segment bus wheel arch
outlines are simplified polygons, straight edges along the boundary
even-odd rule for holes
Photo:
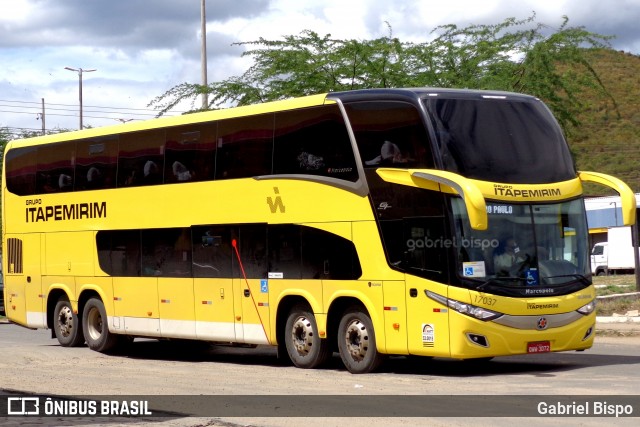
[[[47,302],[48,308],[47,313],[47,322],[54,332],[54,334],[60,344],[64,347],[77,347],[83,345],[85,341],[81,319],[78,313],[74,312],[67,294],[60,290],[52,294]]]

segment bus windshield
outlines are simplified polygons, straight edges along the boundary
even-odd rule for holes
[[[424,100],[436,137],[436,149],[439,153],[445,170],[457,173],[468,178],[494,182],[530,184],[557,182],[574,179],[576,174],[568,147],[564,140],[560,129],[552,115],[542,102],[534,98],[497,97],[462,99],[449,94],[445,97],[435,97]]]
[[[493,289],[518,288],[522,294],[557,294],[569,284],[586,286],[589,282],[586,277],[589,273],[587,254],[587,235],[584,205],[580,199],[555,204],[513,204],[497,202],[487,203],[489,226],[487,230],[481,231],[471,229],[463,201],[455,197],[452,201],[457,257],[457,271],[462,280],[480,287]]]

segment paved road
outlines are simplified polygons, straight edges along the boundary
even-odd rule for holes
[[[306,400],[310,395],[345,396],[337,405],[335,414],[341,414],[345,406],[360,415],[362,411],[360,398],[369,396],[376,409],[387,405],[401,407],[404,401],[396,396],[408,395],[448,396],[525,395],[537,402],[555,396],[573,398],[588,395],[611,402],[622,399],[620,395],[636,395],[640,393],[640,336],[617,337],[612,335],[629,334],[626,330],[598,338],[595,347],[589,351],[499,358],[487,364],[471,364],[458,361],[393,358],[387,361],[380,372],[366,375],[351,375],[342,367],[336,355],[327,369],[303,370],[280,364],[273,348],[244,349],[224,347],[194,348],[180,344],[152,341],[136,341],[126,352],[116,355],[102,355],[85,348],[63,348],[50,338],[50,331],[29,331],[13,325],[0,324],[0,389],[61,396],[127,396],[176,395],[232,396],[243,395],[263,396],[284,395],[283,404],[299,403],[299,418],[278,418],[216,417],[128,420],[156,425],[160,421],[167,426],[243,425],[270,426],[290,426],[304,424],[309,426],[342,425],[373,427],[391,425],[514,425],[512,418],[367,418],[362,416],[346,419],[313,417],[313,405]],[[536,425],[596,425],[636,425],[638,419],[535,418]],[[467,401],[454,396],[449,401],[435,400],[447,408],[466,405]],[[80,420],[64,418],[54,425],[76,425]],[[51,419],[43,419],[39,425],[51,425]],[[114,423],[104,425],[119,425],[127,420],[119,419]],[[488,402],[479,397],[479,402],[490,408]],[[16,425],[16,417],[4,421]],[[640,412],[639,405],[633,408],[637,417]],[[249,407],[246,414],[255,415]],[[165,410],[173,403],[166,402]],[[514,404],[523,405],[522,399]],[[95,419],[83,421],[95,423]]]

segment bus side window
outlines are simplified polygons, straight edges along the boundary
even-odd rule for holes
[[[237,236],[237,227],[233,226],[199,226],[193,228],[193,275],[197,278],[232,278],[232,263],[235,256],[231,242],[233,237]]]
[[[167,129],[164,173],[165,183],[211,180],[214,178],[214,172],[216,149],[217,123],[209,123],[171,128]]]
[[[345,105],[355,136],[364,167],[376,167],[386,166],[406,168],[410,167],[433,168],[435,164],[428,137],[418,111],[413,105],[404,102],[378,101],[376,102],[358,102]]]
[[[272,168],[273,140],[273,132],[274,118],[273,114],[264,114],[262,115],[245,117],[237,119],[222,120],[219,124],[216,163],[215,179],[224,179],[243,178],[271,174]]]
[[[239,226],[239,237],[237,241],[240,257],[246,278],[251,279],[260,279],[267,278],[267,229],[265,224],[248,224]],[[242,273],[236,256],[234,256],[234,277],[238,277],[242,278]]]
[[[98,258],[101,269],[106,273],[112,276],[121,277],[136,277],[140,276],[140,263],[141,259],[140,246],[140,230],[115,230],[113,231],[99,231],[96,236],[98,253]]]
[[[37,147],[19,147],[6,152],[5,159],[5,166],[6,184],[9,191],[18,195],[25,196],[35,194],[36,190],[36,177]]]
[[[269,257],[268,272],[277,275],[281,274],[282,279],[301,279],[301,230],[300,226],[294,225],[271,225],[268,229]]]
[[[276,122],[274,146],[274,174],[299,174],[328,176],[355,182],[358,178],[353,151],[346,127],[337,105],[324,106],[276,113]]]
[[[160,184],[163,182],[165,129],[154,129],[145,131],[128,133],[121,136],[120,143],[120,148],[118,158],[118,187]]]
[[[38,163],[36,177],[36,192],[40,194],[73,191],[74,177],[75,142],[56,145],[44,145],[39,147],[37,151],[37,157]]]
[[[142,276],[175,277],[191,277],[191,235],[190,228],[170,228],[168,229],[156,229],[142,230]]]
[[[118,144],[118,136],[107,138],[99,138],[81,141],[77,143],[76,175],[75,190],[87,190],[111,188],[115,188],[115,182],[117,166]]]
[[[354,245],[351,241],[334,234],[321,230],[308,227],[303,227],[301,248],[302,254],[302,279],[348,280],[353,280],[357,279],[362,275],[362,271],[357,252]]]

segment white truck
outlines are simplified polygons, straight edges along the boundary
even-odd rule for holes
[[[627,226],[625,227],[612,227],[608,229],[607,238],[607,242],[603,242],[595,244],[591,253],[591,266],[592,274],[597,275],[605,275],[611,273],[633,273],[635,269],[634,254],[634,248],[632,242],[631,227]]]

